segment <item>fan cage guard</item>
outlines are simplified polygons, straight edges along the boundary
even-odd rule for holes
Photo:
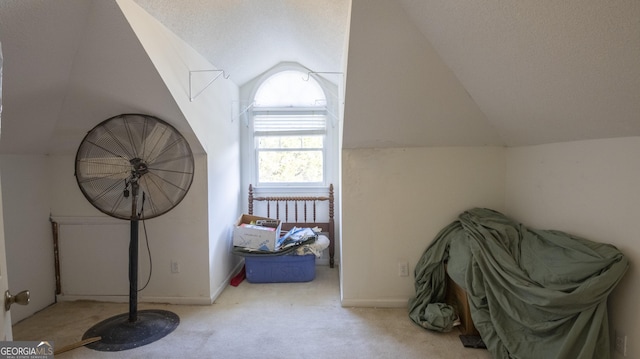
[[[93,206],[107,215],[122,219],[131,219],[137,216],[141,219],[154,218],[167,212],[179,204],[187,193],[193,180],[194,168],[193,154],[186,139],[170,124],[154,116],[138,114],[122,114],[108,119],[100,123],[87,133],[77,151],[75,165],[75,176],[82,193]],[[135,203],[137,194],[141,194],[143,200]],[[144,212],[138,212],[138,206],[144,206]],[[137,188],[140,193],[132,193]]]
[[[178,316],[171,312],[145,310],[139,314],[137,308],[138,282],[138,220],[156,217],[165,213],[180,203],[188,191],[193,180],[194,168],[193,156],[187,141],[174,127],[154,116],[135,114],[124,114],[109,118],[96,126],[83,138],[76,155],[75,174],[80,190],[92,205],[107,215],[130,220],[129,268],[129,313],[116,316],[97,324],[86,332],[85,336],[102,338],[90,348],[101,351],[117,351],[130,349],[156,341],[170,333],[176,328],[179,322]]]

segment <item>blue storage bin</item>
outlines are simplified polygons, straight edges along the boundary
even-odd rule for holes
[[[246,279],[252,283],[271,283],[294,282],[307,282],[312,281],[315,277],[315,255],[284,255],[280,256],[249,256],[245,257],[245,261]]]

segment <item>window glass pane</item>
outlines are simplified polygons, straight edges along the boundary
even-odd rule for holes
[[[286,151],[258,150],[258,175],[260,183],[278,182],[282,183],[293,182],[323,182],[323,154],[321,150],[299,151]]]
[[[255,107],[263,107],[267,106],[274,107],[303,106],[326,106],[326,99],[323,91],[319,84],[311,77],[306,81],[307,75],[298,71],[284,71],[273,75],[263,82],[257,91],[254,98],[255,102]]]
[[[323,136],[263,136],[258,138],[258,148],[263,149],[323,149]]]
[[[302,148],[323,148],[324,146],[324,136],[306,136],[301,138],[301,142]]]
[[[326,154],[325,143],[327,132],[327,103],[323,88],[315,79],[303,71],[288,70],[273,74],[258,86],[254,100],[251,125],[254,138],[254,149],[257,183],[268,184],[288,183],[309,184],[324,183],[325,168],[324,161]]]

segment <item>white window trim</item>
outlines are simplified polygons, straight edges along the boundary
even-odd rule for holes
[[[312,72],[298,64],[286,63],[275,67],[241,87],[240,92],[241,98],[245,99],[245,121],[241,121],[241,157],[243,162],[241,167],[243,188],[248,188],[249,183],[253,185],[256,193],[277,191],[291,193],[310,193],[326,191],[329,184],[337,185],[338,177],[339,159],[338,138],[339,134],[338,123],[336,116],[338,112],[338,98],[332,98],[331,94],[336,93],[338,85],[326,79],[316,75],[310,74],[320,85],[327,99],[326,105],[321,107],[311,107],[306,110],[318,112],[321,108],[326,114],[326,128],[324,158],[324,183],[287,183],[259,184],[257,176],[257,164],[256,149],[250,121],[253,121],[253,114],[268,111],[279,111],[286,112],[286,108],[253,107],[253,100],[260,85],[268,78],[278,72],[290,70],[295,70],[305,74]]]

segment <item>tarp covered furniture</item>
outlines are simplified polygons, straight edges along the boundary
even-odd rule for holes
[[[409,317],[416,323],[428,329],[446,331],[451,329],[449,313],[441,308],[446,296],[446,273],[466,291],[473,322],[494,358],[610,358],[610,346],[606,299],[628,268],[627,258],[612,245],[598,243],[558,231],[531,229],[493,210],[476,208],[462,213],[458,219],[443,229],[428,247],[415,268],[415,282],[416,296],[409,301]]]

